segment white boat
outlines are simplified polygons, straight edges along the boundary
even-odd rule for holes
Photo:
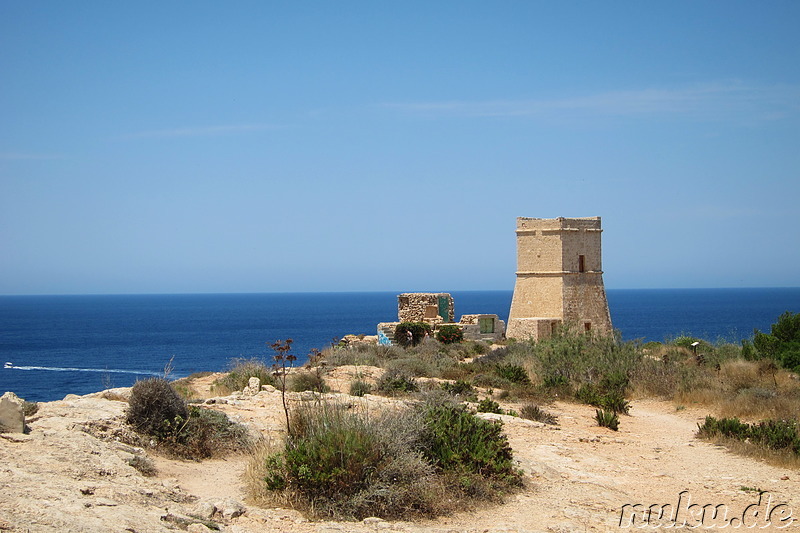
[[[12,368],[13,366],[11,362],[7,362],[4,364],[4,368]]]

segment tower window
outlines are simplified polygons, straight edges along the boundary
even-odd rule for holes
[[[578,267],[579,272],[585,272],[585,255],[579,255],[579,269]]]

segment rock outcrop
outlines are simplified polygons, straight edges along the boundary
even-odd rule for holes
[[[24,401],[12,392],[6,392],[0,399],[0,432],[11,433],[23,433],[25,428]]]

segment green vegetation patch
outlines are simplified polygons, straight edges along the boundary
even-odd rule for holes
[[[457,325],[449,324],[441,326],[436,332],[435,339],[444,344],[449,344],[460,343],[463,341],[464,337],[462,328]]]
[[[153,439],[161,450],[170,455],[191,459],[204,459],[247,448],[251,444],[246,428],[230,421],[224,413],[195,406],[187,406],[186,402],[167,380],[160,378],[150,378],[136,383],[132,389],[125,421],[139,433]]]
[[[261,487],[279,501],[301,507],[317,517],[330,517],[359,520],[369,516],[377,516],[388,519],[404,519],[445,514],[480,500],[494,500],[520,484],[521,474],[514,466],[512,452],[499,424],[480,420],[463,408],[448,402],[427,402],[417,407],[370,416],[339,406],[325,403],[301,407],[292,414],[292,429],[282,448],[263,455],[259,466]]]
[[[698,436],[702,438],[711,439],[719,437],[724,437],[741,441],[748,441],[752,444],[775,450],[785,450],[800,456],[800,423],[796,420],[767,420],[752,424],[742,422],[737,417],[717,419],[712,416],[707,416],[703,424],[698,424]]]

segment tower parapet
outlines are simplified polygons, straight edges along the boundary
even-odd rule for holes
[[[564,324],[606,336],[613,332],[602,276],[601,237],[601,217],[540,219],[519,217],[517,221],[517,265],[516,280],[506,335],[515,338],[532,338],[537,339],[549,336],[559,325]]]

